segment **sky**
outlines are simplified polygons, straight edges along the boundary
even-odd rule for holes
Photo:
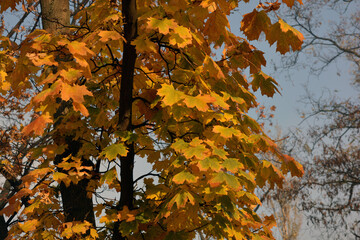
[[[272,99],[262,95],[258,92],[256,94],[259,103],[268,107],[275,105],[277,110],[274,112],[273,127],[265,125],[265,132],[272,131],[268,133],[273,138],[278,137],[275,126],[280,127],[282,135],[286,135],[291,130],[298,128],[303,130],[308,127],[306,123],[299,124],[304,120],[300,117],[303,112],[307,113],[311,112],[311,107],[304,102],[309,93],[316,99],[320,98],[326,99],[332,96],[336,95],[338,99],[346,99],[350,98],[355,101],[359,101],[359,89],[357,89],[351,84],[352,80],[351,72],[349,71],[351,63],[343,57],[338,59],[327,67],[319,74],[316,75],[311,72],[309,63],[313,61],[314,57],[310,55],[302,55],[299,64],[292,68],[284,69],[281,60],[281,54],[275,51],[276,47],[275,44],[270,47],[267,41],[251,41],[250,43],[265,53],[265,58],[267,62],[267,66],[262,71],[273,77],[279,83],[281,95],[276,93]],[[232,32],[239,36],[243,36],[240,30],[240,22],[243,15],[252,11],[257,3],[254,1],[248,4],[242,3],[237,11],[229,17]],[[321,235],[321,231],[308,224],[304,218],[298,239],[314,240],[323,239]],[[323,18],[324,25],[331,24],[331,19],[337,15],[333,11],[326,9],[322,12],[322,16],[315,16]],[[275,229],[275,235],[278,240],[282,238]],[[259,210],[266,212],[263,208]],[[303,1],[305,5],[307,1]],[[285,55],[288,56],[292,53]]]

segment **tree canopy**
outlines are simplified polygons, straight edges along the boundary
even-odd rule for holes
[[[261,94],[271,97],[279,91],[277,82],[261,70],[267,64],[262,52],[249,43],[264,34],[267,41],[282,54],[301,49],[303,35],[275,14],[280,5],[291,8],[295,0],[260,4],[252,12],[243,14],[240,27],[245,37],[233,35],[227,16],[238,7],[239,1],[213,0],[204,1],[146,0],[95,0],[91,1],[45,0],[0,0],[0,12],[32,12],[42,24],[37,19],[31,28],[19,27],[14,31],[22,34],[22,38],[6,33],[7,26],[2,26],[0,41],[0,89],[1,115],[7,122],[1,126],[1,173],[5,180],[1,194],[0,229],[6,229],[5,237],[23,239],[194,239],[197,233],[218,239],[273,239],[271,229],[275,223],[273,216],[259,216],[254,210],[260,202],[254,190],[268,184],[281,186],[287,172],[300,177],[303,173],[302,166],[291,157],[282,153],[277,146],[264,132],[259,123],[248,115],[249,110],[259,106],[253,92],[260,90]],[[134,160],[151,163],[152,172],[134,179]],[[272,154],[279,163],[279,168],[258,156],[264,152]],[[272,13],[276,21],[269,19]],[[220,57],[217,49],[223,49]],[[250,76],[244,75],[248,68]]]

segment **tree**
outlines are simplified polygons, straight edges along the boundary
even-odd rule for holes
[[[360,216],[359,207],[360,202],[359,193],[360,180],[359,178],[360,154],[359,147],[360,143],[358,138],[360,126],[359,117],[360,112],[358,104],[354,104],[350,100],[341,102],[334,100],[316,100],[309,98],[314,110],[306,118],[307,122],[313,119],[316,124],[312,125],[310,129],[304,133],[296,132],[288,144],[294,149],[303,149],[296,154],[301,158],[306,170],[304,177],[300,182],[298,197],[300,201],[298,206],[302,209],[309,221],[316,226],[325,228],[324,234],[331,239],[358,239],[360,235],[360,226],[358,220]]]
[[[285,173],[302,176],[302,166],[289,156],[281,153],[276,145],[263,131],[257,122],[246,114],[258,104],[252,92],[260,89],[262,94],[272,97],[278,91],[276,81],[261,71],[266,62],[261,51],[249,44],[248,40],[257,40],[263,31],[270,44],[277,43],[277,50],[283,53],[300,48],[303,35],[280,19],[273,24],[267,15],[277,10],[280,3],[268,3],[243,16],[240,27],[248,39],[238,37],[231,33],[227,17],[238,5],[238,1],[142,1],[126,0],[64,1],[40,1],[41,15],[34,0],[14,1],[0,0],[1,13],[11,10],[20,11],[15,5],[21,2],[27,11],[32,11],[42,23],[43,29],[37,29],[38,21],[20,37],[2,36],[0,58],[1,94],[4,103],[14,98],[19,104],[18,112],[28,114],[14,122],[22,139],[33,142],[19,162],[2,159],[3,168],[10,163],[21,170],[16,177],[18,186],[10,192],[2,191],[6,204],[0,213],[7,218],[17,218],[9,228],[8,238],[25,239],[193,239],[198,232],[207,237],[245,239],[272,239],[271,227],[275,224],[271,216],[261,218],[253,211],[259,201],[254,191],[267,183],[281,186]],[[134,179],[134,161],[137,156],[153,165],[149,173]],[[257,157],[260,152],[271,152],[281,163],[281,169]],[[216,48],[224,48],[223,54],[215,62]],[[242,70],[249,68],[251,77],[247,80]],[[13,144],[16,139],[9,137],[7,142]],[[283,0],[291,8],[293,1]],[[141,180],[144,184],[139,188],[135,188]]]
[[[309,221],[317,227],[323,227],[326,237],[332,239],[359,239],[358,211],[359,197],[359,180],[358,176],[359,156],[359,143],[358,139],[359,127],[359,101],[357,97],[344,100],[338,100],[335,93],[325,99],[315,97],[308,94],[306,101],[313,111],[305,111],[302,127],[307,123],[309,131],[296,131],[290,138],[287,145],[293,154],[297,154],[307,172],[301,182],[299,199],[301,204],[299,205],[306,215]],[[305,67],[311,66],[311,73],[320,74],[328,68],[335,66],[336,61],[345,60],[349,68],[339,69],[339,74],[347,71],[352,73],[350,81],[355,87],[359,86],[360,35],[359,18],[359,3],[355,1],[335,1],[331,0],[322,2],[307,0],[304,7],[294,6],[295,14],[291,13],[284,18],[295,27],[299,28],[304,34],[306,39],[301,50],[285,58],[287,67],[291,65],[299,66],[306,57]]]
[[[306,57],[306,67],[310,67],[313,73],[320,74],[324,69],[337,61],[337,60],[346,58],[351,64],[349,68],[353,73],[353,82],[359,84],[360,64],[360,47],[359,4],[357,1],[349,0],[340,1],[334,0],[329,0],[320,2],[311,0],[307,0],[303,6],[295,5],[292,11],[283,14],[285,19],[294,26],[300,29],[304,34],[306,39],[301,50],[285,58],[285,66],[299,65],[302,61],[302,57]]]

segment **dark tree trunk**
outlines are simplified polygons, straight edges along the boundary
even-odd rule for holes
[[[131,122],[132,116],[132,104],[133,84],[135,64],[137,56],[135,46],[130,43],[137,35],[137,19],[136,0],[122,0],[122,13],[124,17],[124,33],[125,37],[122,64],[122,73],[119,106],[119,117],[118,128],[122,131],[133,131]],[[129,150],[127,156],[120,158],[121,166],[121,193],[120,200],[117,206],[118,211],[126,207],[133,210],[134,192],[133,185],[134,151],[134,143],[128,143],[127,146]],[[125,239],[119,230],[120,222],[115,222],[113,238],[115,240]]]
[[[68,187],[63,183],[60,184],[60,190],[65,218],[66,221],[88,221],[95,226],[95,221],[93,207],[92,196],[88,197],[86,189],[89,183],[89,179],[82,179],[77,184],[71,183]],[[70,15],[69,0],[40,0],[41,6],[43,28],[49,32],[56,34],[66,34],[68,31],[68,27],[70,24]],[[54,138],[54,142],[58,144],[63,144],[68,145],[64,153],[55,157],[55,164],[59,164],[65,158],[69,156],[69,155],[76,156],[82,144],[79,140],[75,140],[73,135],[70,133],[59,133],[57,137]],[[56,121],[55,126],[59,123],[62,113],[60,109],[64,110],[67,103],[62,101],[61,106],[54,117]],[[92,161],[82,158],[82,166],[93,166]],[[66,173],[63,169],[59,168],[57,170]],[[55,67],[52,71],[56,71]]]
[[[95,226],[95,219],[93,210],[93,206],[92,197],[88,197],[87,194],[88,193],[86,189],[89,183],[89,179],[82,179],[77,184],[71,183],[68,187],[63,183],[60,184],[60,190],[65,217],[65,222],[78,221],[83,221],[85,220],[91,223]],[[73,136],[66,136],[65,141],[67,147],[64,153],[55,157],[55,164],[62,162],[64,158],[68,157],[69,155],[76,156],[78,152],[81,147],[81,143],[79,141],[75,141]],[[94,167],[92,161],[82,158],[82,165]],[[66,173],[63,169],[59,168],[57,170]]]
[[[0,216],[0,240],[5,240],[6,236],[7,238],[8,232],[7,227],[8,227],[5,220],[4,216]]]

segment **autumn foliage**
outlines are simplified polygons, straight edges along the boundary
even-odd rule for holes
[[[80,10],[74,17],[74,23],[62,26],[66,31],[50,31],[45,28],[32,30],[21,42],[0,36],[0,71],[1,105],[18,98],[15,111],[25,113],[13,124],[18,138],[6,138],[9,143],[23,139],[34,143],[18,158],[0,158],[3,177],[11,180],[6,172],[16,173],[12,191],[5,195],[6,202],[0,213],[7,219],[17,219],[9,225],[8,239],[192,239],[199,233],[218,239],[273,239],[271,229],[275,224],[273,216],[261,217],[253,210],[260,202],[254,191],[266,184],[281,186],[286,173],[290,172],[294,176],[302,176],[302,166],[289,156],[282,154],[276,145],[263,131],[258,122],[248,115],[249,110],[258,106],[254,90],[271,97],[278,91],[277,82],[261,70],[266,63],[263,53],[250,44],[248,40],[257,40],[261,34],[281,53],[300,49],[303,38],[301,34],[281,19],[274,21],[269,18],[281,5],[290,7],[295,3],[291,0],[262,4],[241,19],[241,29],[247,38],[233,35],[227,16],[238,7],[238,1],[213,0],[205,1],[143,1],[125,0],[121,1],[95,0]],[[133,176],[135,158],[137,162],[146,161],[152,165],[152,171],[135,180]],[[16,1],[0,0],[1,11],[18,11],[17,4],[29,4],[34,1]],[[257,158],[261,152],[271,153],[281,164],[280,170],[270,162]],[[83,213],[81,207],[85,198],[92,200],[92,208]],[[218,48],[223,49],[221,57],[214,57]],[[251,76],[243,74],[247,68]]]

